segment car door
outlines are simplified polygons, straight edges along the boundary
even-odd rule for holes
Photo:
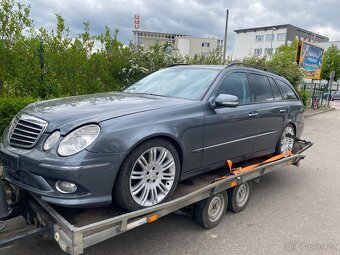
[[[288,111],[289,110],[282,97],[278,88],[274,82],[272,78],[269,78],[265,75],[257,73],[249,73],[248,78],[253,89],[254,93],[254,111],[258,114],[257,125],[257,136],[254,149],[254,152],[266,152],[274,150],[286,119]]]
[[[256,136],[256,120],[257,116],[253,112],[253,106],[251,102],[251,91],[248,82],[247,76],[245,72],[234,72],[226,75],[221,81],[211,97],[215,98],[220,94],[236,95],[239,99],[239,106],[233,108],[229,107],[221,107],[215,108],[208,104],[205,111],[205,128],[203,144],[204,145],[203,152],[202,165],[207,166],[223,162],[229,159],[232,159],[244,156],[252,152]]]

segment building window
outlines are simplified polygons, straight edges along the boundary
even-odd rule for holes
[[[263,42],[264,38],[264,36],[262,35],[256,35],[255,41],[258,42]]]
[[[266,41],[269,42],[274,40],[275,35],[273,34],[267,34],[266,37]]]
[[[286,39],[286,33],[281,33],[277,34],[277,41],[285,41]]]
[[[202,42],[202,47],[210,47],[210,43],[206,42]]]
[[[254,50],[254,55],[257,56],[258,56],[262,54],[262,48],[257,48],[255,49]]]
[[[265,48],[265,55],[272,55],[272,52],[275,50],[272,48]]]

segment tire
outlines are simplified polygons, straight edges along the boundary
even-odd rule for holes
[[[316,99],[312,101],[312,107],[315,111],[316,110],[319,108],[319,103],[317,99]]]
[[[129,211],[132,211],[152,206],[167,201],[173,193],[177,185],[181,168],[178,154],[174,146],[168,141],[164,139],[157,138],[143,142],[137,147],[127,156],[118,173],[113,190],[113,201],[123,208]]]
[[[282,145],[283,139],[287,139],[285,140],[287,147],[287,149],[291,151],[293,148],[294,143],[294,139],[292,138],[286,137],[285,132],[288,130],[286,129],[291,130],[287,133],[289,133],[295,137],[296,135],[294,127],[290,124],[289,124],[287,125],[286,125],[281,134],[276,145],[275,152],[277,155],[286,152],[284,151],[283,150]]]
[[[197,224],[201,226],[202,228],[209,229],[216,227],[222,220],[225,215],[227,207],[228,201],[226,192],[225,191],[210,197],[204,201],[194,205],[194,218]]]
[[[228,190],[228,210],[233,212],[236,213],[240,212],[244,210],[248,204],[250,198],[251,190],[251,182],[245,182]],[[241,197],[241,193],[245,195]]]

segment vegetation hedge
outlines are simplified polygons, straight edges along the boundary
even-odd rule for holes
[[[1,138],[3,132],[7,126],[8,126],[15,115],[22,109],[29,104],[38,100],[31,97],[23,97],[19,98],[0,98],[0,136]]]

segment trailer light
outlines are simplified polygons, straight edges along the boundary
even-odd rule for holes
[[[150,223],[156,221],[158,219],[158,215],[156,214],[154,215],[152,215],[148,217],[148,223]]]
[[[76,184],[70,182],[64,181],[57,181],[55,185],[56,188],[59,192],[64,193],[73,193],[77,191],[77,187]]]

